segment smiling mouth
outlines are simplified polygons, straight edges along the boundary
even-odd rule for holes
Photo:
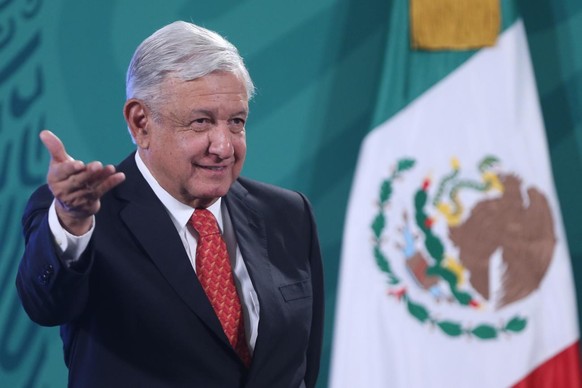
[[[198,167],[206,170],[215,171],[222,171],[226,169],[228,167],[226,166],[211,166],[195,165]]]

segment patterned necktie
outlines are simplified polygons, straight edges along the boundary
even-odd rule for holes
[[[222,237],[216,220],[212,213],[206,209],[196,209],[189,221],[190,225],[198,232],[199,236],[196,252],[196,270],[198,278],[215,312],[230,343],[246,366],[250,365],[251,358],[246,341],[242,311],[240,302],[235,285],[226,245]]]

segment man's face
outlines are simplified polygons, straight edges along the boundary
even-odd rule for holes
[[[161,103],[146,109],[145,139],[138,140],[140,155],[160,185],[174,197],[180,201],[193,207],[206,207],[213,203],[220,197],[225,195],[242,170],[246,152],[245,125],[248,113],[248,100],[244,83],[232,73],[216,72],[195,80],[185,81],[174,78],[165,79],[161,89]]]

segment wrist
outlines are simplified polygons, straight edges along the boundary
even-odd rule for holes
[[[57,215],[60,225],[69,233],[75,236],[81,236],[87,233],[91,229],[93,222],[93,216],[76,216],[71,214],[67,211],[61,208],[57,204],[56,209]]]

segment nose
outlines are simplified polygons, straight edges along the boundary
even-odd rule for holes
[[[209,153],[217,156],[222,159],[226,159],[232,157],[234,154],[234,148],[232,144],[231,137],[232,135],[226,124],[219,124],[210,131],[208,132],[209,140]]]

